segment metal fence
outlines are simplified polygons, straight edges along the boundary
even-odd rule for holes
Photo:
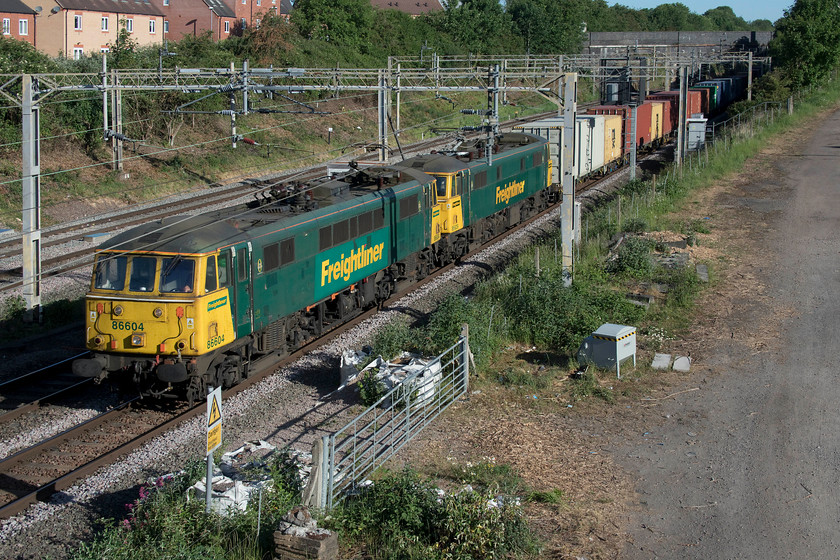
[[[377,468],[390,458],[468,390],[469,378],[469,354],[468,334],[465,328],[457,343],[429,362],[422,371],[411,374],[370,407],[338,431],[322,438],[320,453],[314,454],[313,459],[316,463],[311,475],[317,488],[308,502],[328,510],[348,493],[353,491]]]

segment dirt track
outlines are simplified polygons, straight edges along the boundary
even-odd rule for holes
[[[625,518],[630,537],[620,557],[630,559],[671,558],[837,558],[840,550],[840,516],[838,509],[840,466],[840,386],[838,382],[840,339],[840,182],[840,113],[836,112],[817,122],[799,138],[789,138],[749,163],[742,180],[712,189],[699,204],[714,214],[712,222],[724,226],[717,230],[720,245],[732,258],[717,289],[705,295],[691,343],[699,359],[682,389],[699,388],[661,401],[656,421],[615,449],[615,458],[638,483],[637,507]]]

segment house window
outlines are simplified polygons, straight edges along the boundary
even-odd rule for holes
[[[256,0],[256,2],[257,6],[261,6],[261,0]]]
[[[257,28],[258,29],[260,25],[260,21],[262,21],[258,18],[256,18],[255,21],[255,28]]]
[[[5,36],[10,34],[10,18],[3,18],[3,23],[2,32]]]
[[[230,31],[230,21],[225,21],[224,24],[224,31],[225,33],[229,33]]]
[[[149,22],[149,32],[150,34],[154,34],[156,31],[155,32],[156,26],[156,22],[154,19],[150,19]]]
[[[82,30],[82,15],[75,15],[74,18],[74,30],[78,30],[78,31]]]
[[[104,46],[100,48],[100,53],[106,53],[110,52],[110,48],[108,46]]]
[[[242,4],[245,5],[247,2],[247,0],[242,0]]]
[[[163,5],[165,6],[169,6],[170,4],[170,0],[163,0]]]
[[[247,26],[246,18],[241,18],[241,25],[244,30]]]
[[[73,58],[74,60],[78,60],[82,58],[83,54],[83,48],[81,47],[74,47],[73,50]]]
[[[109,27],[109,17],[105,16],[102,16],[101,21],[101,30],[107,32]]]
[[[125,28],[127,32],[132,33],[133,31],[133,18],[129,18],[125,20]]]
[[[19,20],[19,35],[23,36],[28,35],[28,20],[24,19],[20,19],[22,20]]]
[[[168,20],[164,20],[164,33],[168,33],[169,31],[169,22]]]

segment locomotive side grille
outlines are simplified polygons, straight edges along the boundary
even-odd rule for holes
[[[273,350],[281,347],[281,344],[285,342],[285,335],[283,325],[283,321],[278,321],[268,326],[258,340],[258,350],[264,352]]]

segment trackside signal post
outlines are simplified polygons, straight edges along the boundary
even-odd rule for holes
[[[206,450],[207,470],[205,491],[206,497],[206,512],[210,514],[211,508],[213,465],[213,453],[217,448],[221,446],[222,424],[222,405],[221,386],[214,389],[208,387],[206,423],[207,429],[207,445]]]

